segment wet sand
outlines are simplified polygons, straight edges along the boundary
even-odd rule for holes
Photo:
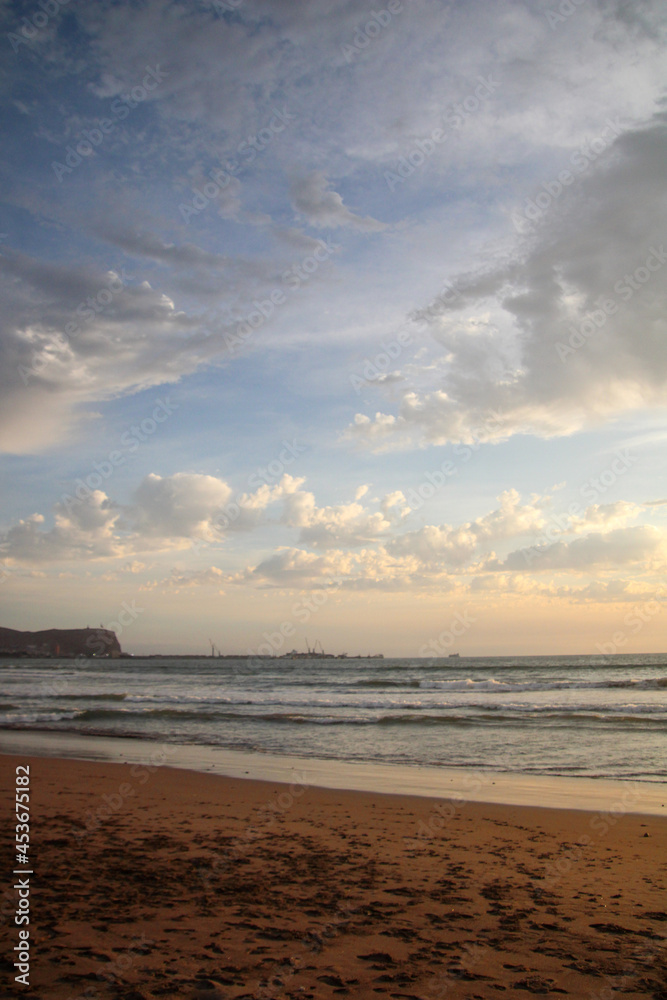
[[[667,817],[667,783],[624,781],[602,778],[553,776],[541,774],[504,773],[491,769],[448,768],[441,766],[411,766],[386,763],[307,758],[195,744],[182,744],[118,736],[93,735],[71,732],[0,730],[0,754],[23,754],[114,763],[158,764],[200,772],[290,784],[297,772],[308,785],[315,787],[409,795],[441,799],[456,796],[469,801],[598,811],[619,810]]]
[[[31,1000],[189,998],[204,1000],[227,998],[482,998],[556,994],[605,1000],[614,996],[667,998],[667,818],[626,812],[624,808],[593,812],[306,787],[306,776],[294,775],[293,785],[203,774],[175,768],[39,758],[0,756],[1,788],[13,792],[15,764],[31,764],[31,990],[15,982],[10,949],[18,942],[13,885],[13,803],[3,794],[2,978],[5,996],[29,995]]]

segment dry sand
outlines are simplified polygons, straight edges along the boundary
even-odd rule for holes
[[[307,788],[164,768],[31,758],[31,988],[14,983],[11,950],[18,940],[15,913],[13,803],[3,794],[2,995],[33,1000],[179,998],[408,998],[488,998],[562,994],[577,998],[667,998],[667,821],[664,817],[597,813]],[[0,779],[13,798],[14,767],[27,759],[1,756]]]

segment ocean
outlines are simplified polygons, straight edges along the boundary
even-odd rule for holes
[[[86,664],[49,659],[0,660],[0,730],[36,730],[120,737],[339,761],[481,769],[503,773],[576,776],[660,782],[667,780],[667,654],[627,656],[563,656],[421,659],[318,659],[133,658],[88,660]]]

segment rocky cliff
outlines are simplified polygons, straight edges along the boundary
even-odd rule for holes
[[[92,629],[52,629],[34,632],[14,630],[0,627],[0,655],[27,656],[54,656],[71,657],[79,655],[90,657],[118,657],[122,651],[115,632],[102,628]]]

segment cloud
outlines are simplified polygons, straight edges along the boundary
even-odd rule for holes
[[[41,262],[23,254],[0,257],[0,285],[4,298],[0,356],[1,364],[0,389],[0,449],[14,453],[41,450],[70,431],[80,417],[81,405],[110,398],[138,389],[177,380],[185,372],[195,370],[201,361],[184,341],[183,332],[188,322],[168,298],[145,283],[137,287],[126,283],[126,275],[111,271],[100,274],[86,268]]]
[[[540,532],[546,523],[544,511],[548,498],[534,497],[532,503],[522,505],[517,490],[509,490],[499,496],[500,506],[486,515],[475,520],[455,527],[447,525],[430,525],[394,538],[388,545],[388,549],[393,555],[413,556],[426,566],[446,567],[459,571],[477,555],[483,545],[527,534]]]
[[[529,567],[531,572],[570,570],[581,572],[594,572],[605,569],[615,569],[640,566],[646,569],[660,569],[665,567],[667,556],[667,534],[648,524],[612,530],[606,533],[594,532],[570,542],[563,541],[547,545],[513,551],[505,559],[490,558],[484,568],[488,570],[517,570],[524,571]]]
[[[190,570],[174,569],[168,578],[162,581],[162,586],[173,590],[177,593],[181,591],[201,587],[209,587],[221,594],[225,593],[224,587],[227,575],[218,567],[212,566],[203,570]]]
[[[0,257],[0,292],[3,296],[3,316],[0,337],[0,450],[14,454],[41,451],[67,436],[85,419],[85,406],[155,386],[172,383],[229,355],[224,336],[237,325],[217,316],[188,313],[177,308],[172,299],[145,280],[138,284],[122,269],[103,272],[88,267],[47,262],[14,252]],[[271,272],[265,264],[234,260],[204,251],[192,244],[166,245],[149,233],[130,239],[128,235],[115,237],[130,252],[146,255],[192,274],[201,287],[211,273],[233,279],[237,294],[244,298],[266,282]]]
[[[228,484],[212,476],[181,473],[164,478],[153,473],[146,476],[134,494],[134,501],[128,512],[134,530],[144,538],[184,538],[205,537],[212,531],[212,522],[215,512],[224,506],[231,497],[232,491]]]
[[[381,509],[386,518],[390,518],[394,508],[397,508],[401,518],[407,517],[411,513],[411,509],[404,494],[401,490],[396,490],[389,494],[385,495],[381,502]]]
[[[120,247],[130,255],[139,258],[147,257],[157,262],[177,267],[196,268],[209,268],[221,271],[230,265],[230,258],[220,254],[212,253],[188,242],[177,245],[173,243],[165,243],[162,238],[153,233],[107,227],[103,234],[106,240]]]
[[[233,491],[225,481],[213,476],[185,473],[177,473],[166,478],[152,473],[145,477],[133,495],[133,502],[125,510],[125,519],[137,537],[146,540],[153,538],[169,540],[184,539],[200,539],[212,542],[221,541],[229,532],[250,532],[265,522],[267,508],[280,500],[292,497],[304,481],[285,473],[273,487],[262,483],[254,493],[242,493],[233,497]]]
[[[100,490],[91,491],[87,502],[70,505],[61,502],[55,505],[54,528],[43,530],[44,515],[35,514],[13,526],[0,538],[0,554],[13,562],[51,562],[60,560],[108,558],[123,555],[126,549],[117,525],[123,511]]]
[[[477,278],[468,273],[452,278],[453,294],[430,303],[418,314],[444,352],[434,368],[443,388],[405,392],[396,414],[357,415],[346,436],[374,450],[465,441],[472,428],[481,428],[480,440],[498,442],[520,433],[548,438],[572,434],[633,410],[661,403],[667,389],[667,254],[663,238],[667,227],[667,210],[662,193],[667,141],[667,114],[659,112],[643,125],[628,127],[609,144],[604,156],[588,162],[580,175],[572,168],[572,189],[546,176],[537,221],[528,234],[516,238],[505,259],[481,268]],[[422,373],[432,378],[433,365]]]
[[[616,528],[625,527],[628,521],[633,520],[642,513],[642,505],[624,501],[617,501],[613,503],[589,506],[580,517],[574,517],[569,521],[568,530],[580,534],[598,528],[603,528],[609,531]]]
[[[333,548],[321,554],[294,547],[281,548],[270,556],[236,576],[234,582],[246,585],[284,589],[317,589],[332,583],[344,590],[400,592],[416,592],[436,588],[439,593],[464,593],[465,585],[460,579],[449,576],[444,566],[427,567],[414,555],[399,556],[392,553],[382,543],[373,548],[363,548],[355,553]]]
[[[570,604],[615,604],[647,602],[664,599],[666,595],[664,586],[657,582],[653,585],[624,579],[596,580],[583,585],[550,582],[517,571],[491,573],[473,577],[469,584],[469,595],[480,598],[503,599],[508,595],[513,595],[523,598],[545,599],[549,601],[560,600]]]
[[[662,566],[667,552],[664,534],[650,526],[614,527],[636,516],[638,507],[626,502],[592,506],[568,530],[582,535],[571,541],[512,550],[502,559],[492,551],[492,546],[541,535],[551,519],[551,498],[535,495],[525,504],[515,489],[500,494],[498,507],[472,521],[457,525],[428,525],[412,531],[402,530],[402,521],[388,522],[369,540],[372,513],[355,503],[333,508],[316,508],[312,493],[295,492],[286,504],[282,522],[301,528],[299,541],[314,550],[326,550],[324,554],[295,548],[282,549],[241,576],[247,582],[259,581],[272,586],[304,585],[335,569],[346,588],[404,590],[433,588],[465,591],[465,577],[473,576],[475,589],[571,598],[576,592],[567,584],[547,586],[538,579],[544,568],[558,572],[617,571],[654,572]],[[389,495],[391,507],[399,506],[401,493]],[[606,532],[587,530],[592,526],[607,526]]]
[[[264,512],[268,506],[282,499],[291,498],[298,493],[305,480],[303,477],[294,477],[289,474],[283,474],[279,482],[271,486],[264,484],[260,485],[254,493],[243,493],[231,505],[227,505],[228,516],[223,520],[222,527],[232,531],[247,531],[252,530],[264,521]]]
[[[210,475],[180,472],[164,477],[151,472],[140,481],[127,504],[119,504],[100,490],[88,490],[85,500],[66,493],[54,507],[54,524],[49,529],[40,513],[11,526],[0,538],[0,554],[7,568],[96,560],[124,560],[118,568],[144,578],[142,586],[187,589],[210,586],[219,591],[228,586],[293,590],[339,586],[343,589],[461,595],[478,592],[499,597],[509,594],[587,602],[596,600],[593,579],[576,588],[567,580],[568,575],[623,574],[623,581],[600,591],[600,601],[639,599],[656,573],[661,578],[667,565],[667,533],[649,525],[627,525],[641,513],[642,506],[625,501],[589,506],[580,516],[568,518],[553,511],[552,497],[533,494],[525,502],[514,488],[501,492],[493,509],[460,524],[435,524],[409,529],[410,510],[400,489],[361,503],[370,491],[358,487],[355,502],[319,507],[314,494],[303,489],[304,479],[286,474],[274,485],[263,484],[252,492],[234,494],[228,482]],[[162,583],[144,579],[150,567],[135,557],[149,553],[200,552],[201,543],[218,545],[231,535],[261,529],[274,543],[288,531],[294,536],[287,545],[279,543],[239,571],[234,564],[209,567],[181,565]],[[542,544],[552,524],[557,524],[563,540]],[[546,570],[555,575],[547,585],[540,577]],[[529,547],[516,548],[518,539],[524,539]]]
[[[651,586],[643,582],[617,579],[613,580],[596,580],[583,587],[570,589],[569,595],[564,592],[562,596],[570,596],[581,602],[602,603],[645,603],[657,600],[664,600],[667,595],[664,584],[660,581]]]
[[[473,520],[456,525],[429,525],[405,531],[403,491],[395,491],[373,501],[380,509],[375,511],[356,502],[330,507],[317,507],[313,494],[300,489],[304,480],[286,475],[278,483],[232,499],[231,486],[214,476],[178,472],[165,478],[151,473],[140,482],[127,506],[116,503],[99,490],[90,491],[84,502],[66,494],[54,507],[54,526],[46,529],[44,516],[36,514],[11,527],[0,539],[0,553],[7,566],[21,573],[22,567],[79,561],[124,559],[123,570],[143,577],[149,566],[135,558],[138,554],[191,550],[193,539],[219,542],[232,531],[250,531],[266,524],[269,506],[283,502],[283,511],[273,530],[298,529],[300,545],[282,545],[240,572],[220,566],[204,568],[181,566],[159,585],[178,590],[206,587],[221,592],[229,586],[293,590],[329,588],[459,595],[480,593],[499,598],[508,595],[573,601],[581,603],[641,600],[653,594],[667,566],[667,533],[649,525],[615,527],[635,517],[642,508],[624,501],[592,506],[564,528],[575,537],[495,555],[494,547],[540,534],[553,517],[549,497],[533,496],[525,503],[515,489],[501,493],[497,507]],[[579,587],[564,581],[571,574],[623,573],[623,577],[590,581]],[[546,571],[556,575],[547,584],[539,578]],[[158,583],[143,582],[150,590]]]
[[[220,542],[231,532],[253,530],[265,522],[268,505],[290,496],[304,481],[285,474],[273,488],[262,484],[255,493],[242,494],[232,501],[232,489],[225,481],[212,476],[190,473],[178,473],[165,477],[151,473],[144,477],[134,492],[130,504],[122,505],[110,499],[103,491],[86,489],[64,495],[54,507],[54,527],[46,529],[44,515],[35,514],[11,527],[0,538],[0,556],[13,562],[32,561],[54,562],[59,561],[128,557],[145,552],[191,548],[193,541]],[[137,574],[147,567],[136,560],[126,564],[125,569]]]
[[[377,232],[386,228],[384,224],[370,217],[360,217],[349,210],[344,204],[341,196],[329,188],[329,183],[325,175],[320,171],[315,171],[306,177],[293,181],[291,187],[292,206],[306,218],[310,225],[321,228],[336,228],[340,227],[356,229],[363,232]]]
[[[373,548],[365,549],[352,553],[337,549],[333,549],[321,554],[294,547],[284,547],[254,566],[237,575],[235,582],[260,588],[297,589],[319,589],[332,585],[347,590],[375,590],[391,592],[398,592],[423,586],[426,580],[420,572],[419,562],[412,557],[402,558],[390,554],[383,545]],[[457,588],[457,582],[448,580],[443,572],[438,579],[438,586],[444,592],[451,592]],[[429,584],[433,583],[434,575],[430,575]]]
[[[340,572],[349,572],[351,561],[349,557],[339,552],[328,553],[324,555],[318,555],[291,547],[283,548],[237,577],[236,582],[250,582],[265,586],[294,587],[323,587],[337,583]]]
[[[391,495],[382,500],[380,511],[371,511],[358,502],[365,494],[367,488],[363,487],[357,491],[358,499],[351,503],[322,507],[317,506],[314,494],[306,491],[296,491],[286,498],[281,520],[287,526],[300,528],[299,541],[316,549],[353,548],[369,544],[386,534],[392,528],[391,508],[396,506],[403,497],[400,493]]]
[[[16,254],[0,291],[7,306],[0,411],[0,446],[17,453],[42,450],[73,434],[87,406],[153,385],[172,383],[221,361],[224,322],[206,336],[201,309],[216,303],[227,317],[277,280],[279,262],[266,259],[265,237],[317,250],[304,234],[290,228],[284,181],[305,168],[306,175],[293,181],[293,206],[312,226],[378,233],[387,214],[401,216],[406,206],[385,193],[381,170],[395,166],[493,66],[502,82],[493,100],[457,129],[413,178],[421,199],[415,233],[400,248],[401,259],[409,254],[443,204],[476,197],[479,183],[486,212],[489,169],[533,162],[584,139],[596,120],[619,106],[631,122],[653,108],[661,21],[659,4],[643,2],[640,13],[619,4],[587,5],[555,32],[532,5],[513,0],[489,13],[484,4],[443,5],[417,0],[350,62],[343,54],[359,29],[359,7],[351,0],[337,4],[245,3],[232,13],[206,6],[153,0],[138,4],[129,21],[115,5],[92,3],[71,11],[79,31],[65,33],[63,20],[54,18],[36,40],[45,104],[25,98],[37,121],[21,113],[29,133],[9,129],[14,143],[25,142],[24,158],[0,173],[7,200],[29,219],[35,236],[49,229],[57,243],[28,240],[44,258],[41,264]],[[386,421],[361,416],[353,436],[369,445],[455,439],[492,393],[470,391],[470,370],[484,371],[486,384],[513,364],[522,333],[495,330],[492,316],[483,335],[444,330],[438,334],[454,340],[446,397],[422,388]],[[63,148],[106,113],[118,94],[128,94],[145,78],[148,55],[164,79],[65,184],[56,183],[50,168],[54,140]],[[540,412],[517,374],[515,402],[527,397],[521,414],[505,406],[496,441],[534,424],[537,433],[560,433],[564,422],[580,427],[577,406],[568,407],[559,395]],[[236,175],[183,235],[177,202],[232,158],[242,170],[243,198],[255,221],[240,215],[240,180]],[[137,271],[111,305],[87,322],[83,333],[67,337],[64,331],[82,300],[103,290],[105,273],[120,271],[119,248]],[[251,159],[238,148],[266,127],[286,95],[294,122]],[[16,92],[32,93],[34,65],[15,59]],[[75,244],[99,262],[87,271],[61,262]],[[49,360],[26,387],[15,374]],[[630,77],[606,72],[611,52]],[[489,278],[489,295],[495,295],[503,268],[494,267]],[[385,273],[387,261],[365,260],[367,272]],[[403,266],[390,273],[390,284],[406,280]],[[484,291],[474,271],[471,302]],[[423,268],[440,269],[439,249]],[[582,79],[580,50],[582,44],[589,73]],[[615,397],[602,389],[592,407]],[[411,65],[411,74],[396,74],[397,63]],[[458,245],[465,235],[456,229],[450,243]],[[643,203],[652,194],[641,177]],[[401,377],[384,373],[378,385]],[[7,30],[17,25],[8,10]]]

